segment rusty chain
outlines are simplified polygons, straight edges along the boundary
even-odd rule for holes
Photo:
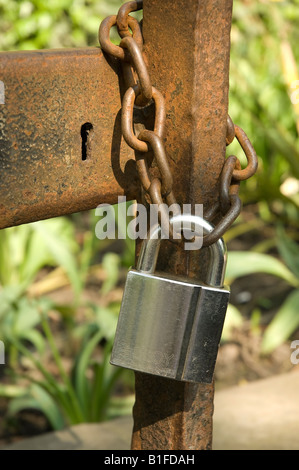
[[[233,123],[229,115],[227,118],[227,125],[226,146],[230,145],[236,137],[247,159],[247,166],[241,170],[241,165],[236,156],[230,156],[225,160],[220,177],[220,186],[219,199],[204,215],[209,221],[213,221],[220,212],[222,218],[216,225],[212,232],[204,237],[203,242],[203,246],[208,246],[216,242],[228,229],[238,217],[242,208],[242,203],[239,196],[240,181],[248,179],[255,174],[257,170],[258,162],[256,153],[249,139],[243,129]]]
[[[99,39],[102,49],[109,54],[122,60],[125,66],[124,70],[127,78],[130,73],[128,67],[133,67],[133,73],[128,81],[132,81],[132,76],[136,75],[136,82],[128,87],[123,97],[121,122],[123,137],[127,144],[139,154],[136,163],[137,170],[143,190],[149,197],[151,204],[158,204],[159,219],[161,223],[165,219],[162,215],[165,200],[167,205],[176,204],[173,188],[173,180],[166,153],[163,139],[166,117],[164,96],[152,86],[142,53],[142,47],[143,43],[140,26],[138,28],[135,20],[128,13],[142,9],[144,1],[138,0],[126,3],[122,6],[117,15],[110,16],[102,22],[99,32]],[[155,121],[153,130],[144,129],[136,136],[133,127],[133,121],[134,105],[146,106],[153,100],[155,104]],[[151,148],[160,174],[160,178],[152,178],[149,172],[147,160],[147,154]],[[122,38],[118,47],[109,40],[110,30],[113,26],[117,26],[119,34]],[[172,227],[169,223],[169,230],[170,238],[173,239]]]
[[[107,17],[100,25],[99,34],[100,45],[105,52],[122,61],[124,78],[128,86],[123,98],[121,122],[123,137],[127,144],[138,153],[136,165],[142,188],[152,204],[158,204],[159,220],[163,221],[162,213],[165,200],[168,205],[176,204],[173,188],[173,180],[165,149],[163,137],[166,119],[164,96],[152,86],[147,67],[142,54],[143,40],[140,23],[129,14],[143,8],[143,0],[134,0],[126,3],[119,9],[118,14]],[[251,177],[257,171],[257,158],[254,148],[243,130],[232,122],[228,115],[226,142],[227,147],[236,138],[244,152],[247,160],[247,167],[242,170],[239,160],[234,156],[230,156],[225,160],[220,177],[220,185],[219,200],[205,213],[205,217],[212,222],[220,213],[222,217],[211,232],[203,238],[203,245],[208,246],[217,241],[233,223],[241,212],[242,205],[239,195],[240,182]],[[136,135],[133,128],[133,114],[135,105],[143,107],[149,105],[153,100],[155,104],[155,121],[153,130],[144,129]],[[152,178],[148,170],[147,154],[151,148],[160,174],[160,178]],[[110,39],[110,31],[113,26],[117,27],[121,40],[119,46],[113,44]],[[174,239],[170,223],[169,230],[170,238]]]

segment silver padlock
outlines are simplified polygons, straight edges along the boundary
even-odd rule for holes
[[[151,238],[144,240],[136,269],[131,269],[128,274],[122,301],[110,364],[134,370],[187,382],[204,383],[212,383],[217,355],[227,308],[230,292],[223,284],[226,265],[226,247],[222,238],[209,247],[210,260],[206,282],[202,283],[188,278],[180,278],[163,273],[155,272],[156,265],[161,239],[161,227],[158,225]],[[192,224],[195,234],[200,228],[205,235],[213,229],[212,225],[200,217],[189,215],[177,215],[170,220],[172,224],[182,223],[183,227]]]

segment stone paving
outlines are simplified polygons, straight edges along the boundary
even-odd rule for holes
[[[299,371],[289,373],[218,391],[216,388],[215,400],[213,450],[299,450]],[[125,417],[108,422],[97,424],[82,424],[62,431],[50,433],[18,442],[3,449],[10,450],[17,450],[21,449],[34,450],[46,449],[53,450],[126,450],[130,448],[130,444],[132,428],[132,417]]]

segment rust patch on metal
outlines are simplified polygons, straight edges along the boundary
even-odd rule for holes
[[[1,189],[0,228],[11,226],[56,216],[94,208],[100,203],[117,203],[117,196],[124,194],[130,199],[135,197],[138,188],[136,168],[133,152],[121,140],[121,102],[119,90],[119,63],[105,57],[99,48],[89,49],[0,53],[0,80],[5,84],[5,103],[0,105],[0,185]],[[93,130],[92,139],[88,142],[88,158],[83,158],[82,126],[91,124]]]

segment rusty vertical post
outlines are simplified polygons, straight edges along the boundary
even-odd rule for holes
[[[145,52],[153,84],[162,92],[166,100],[167,120],[165,136],[166,149],[174,177],[175,194],[179,203],[202,203],[206,209],[218,197],[218,178],[223,165],[225,154],[226,121],[228,110],[228,93],[230,38],[232,0],[144,0],[144,14],[143,31],[145,43]],[[213,385],[201,385],[187,384],[139,373],[136,373],[136,402],[134,408],[134,427],[132,441],[132,449],[181,450],[186,449],[197,450],[210,449],[212,445]],[[179,251],[170,244],[166,246],[167,254],[159,262],[161,267],[168,272],[193,275],[198,269],[194,253]],[[203,248],[200,259],[204,265],[205,251]]]

